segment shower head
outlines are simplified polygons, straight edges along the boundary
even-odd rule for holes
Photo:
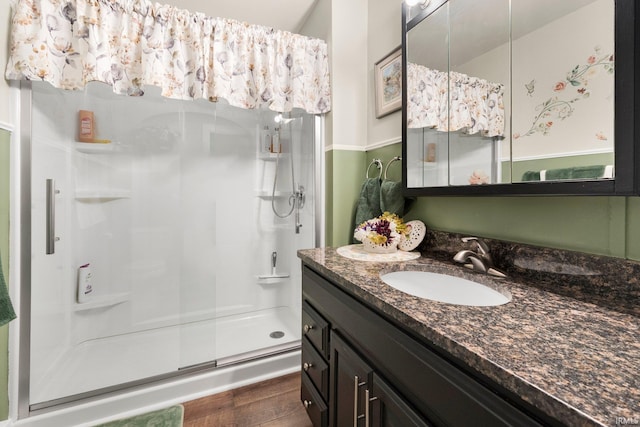
[[[295,118],[290,117],[288,118],[284,118],[281,112],[279,114],[275,116],[274,121],[279,124],[287,124],[295,120],[297,119]]]

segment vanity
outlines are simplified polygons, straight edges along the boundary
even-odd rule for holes
[[[500,279],[472,271],[452,262],[461,247],[460,238],[431,232],[420,258],[402,262],[366,262],[344,258],[333,247],[298,251],[303,271],[301,397],[314,426],[597,426],[640,425],[640,263],[509,243],[491,244],[495,265],[508,276]],[[433,0],[402,8],[402,132],[403,188],[405,196],[626,196],[640,194],[640,153],[637,133],[640,111],[636,106],[640,75],[635,69],[639,52],[636,0],[505,1]],[[403,270],[447,275],[487,285],[509,296],[509,302],[493,306],[469,306],[439,302],[405,293],[385,283],[380,276]]]
[[[437,256],[397,263],[355,261],[342,257],[332,247],[299,251],[303,272],[302,400],[315,426],[319,426],[560,425],[620,425],[640,422],[640,380],[637,375],[640,358],[640,321],[637,315],[619,311],[510,279],[497,279],[469,271]],[[379,276],[385,273],[402,270],[425,271],[456,276],[498,288],[510,294],[511,302],[487,308],[448,304],[408,295],[384,283]]]

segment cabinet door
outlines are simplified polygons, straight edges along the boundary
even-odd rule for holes
[[[370,386],[366,397],[369,403],[369,415],[371,419],[370,427],[408,427],[412,426],[421,427],[426,427],[431,425],[424,421],[408,404],[404,399],[400,396],[380,377],[377,374],[373,373]]]
[[[331,378],[330,409],[331,425],[342,427],[365,427],[365,396],[372,370],[353,349],[333,331],[330,338],[331,346],[330,366]]]

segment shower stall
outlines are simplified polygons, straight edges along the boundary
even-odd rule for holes
[[[282,114],[264,109],[249,110],[232,107],[222,99],[214,103],[202,100],[179,101],[161,97],[159,88],[146,87],[143,97],[114,95],[110,86],[92,82],[82,91],[64,91],[42,82],[22,83],[21,137],[31,157],[22,159],[23,195],[31,201],[22,226],[31,244],[22,250],[30,277],[26,284],[30,298],[30,317],[26,322],[31,337],[21,345],[21,366],[28,366],[28,378],[19,394],[32,413],[112,392],[189,373],[226,369],[263,358],[298,351],[300,340],[300,270],[295,251],[321,244],[319,165],[322,142],[317,134],[322,117],[297,110]],[[96,142],[78,142],[79,110],[92,111]]]

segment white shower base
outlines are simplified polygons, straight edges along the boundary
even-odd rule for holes
[[[137,389],[85,403],[16,421],[10,422],[10,426],[21,427],[89,427],[115,420],[149,412],[202,397],[299,371],[301,354],[299,350],[236,365],[229,366],[199,374],[180,377],[172,381],[149,385],[142,389]]]
[[[70,396],[169,373],[195,365],[216,361],[219,366],[256,357],[261,354],[298,347],[300,338],[299,319],[288,306],[203,321],[87,341],[80,344],[62,358],[37,387],[33,388],[30,401],[36,404],[51,401],[64,396]],[[281,338],[273,338],[269,335],[275,331],[284,333]],[[168,344],[180,342],[179,346]]]

